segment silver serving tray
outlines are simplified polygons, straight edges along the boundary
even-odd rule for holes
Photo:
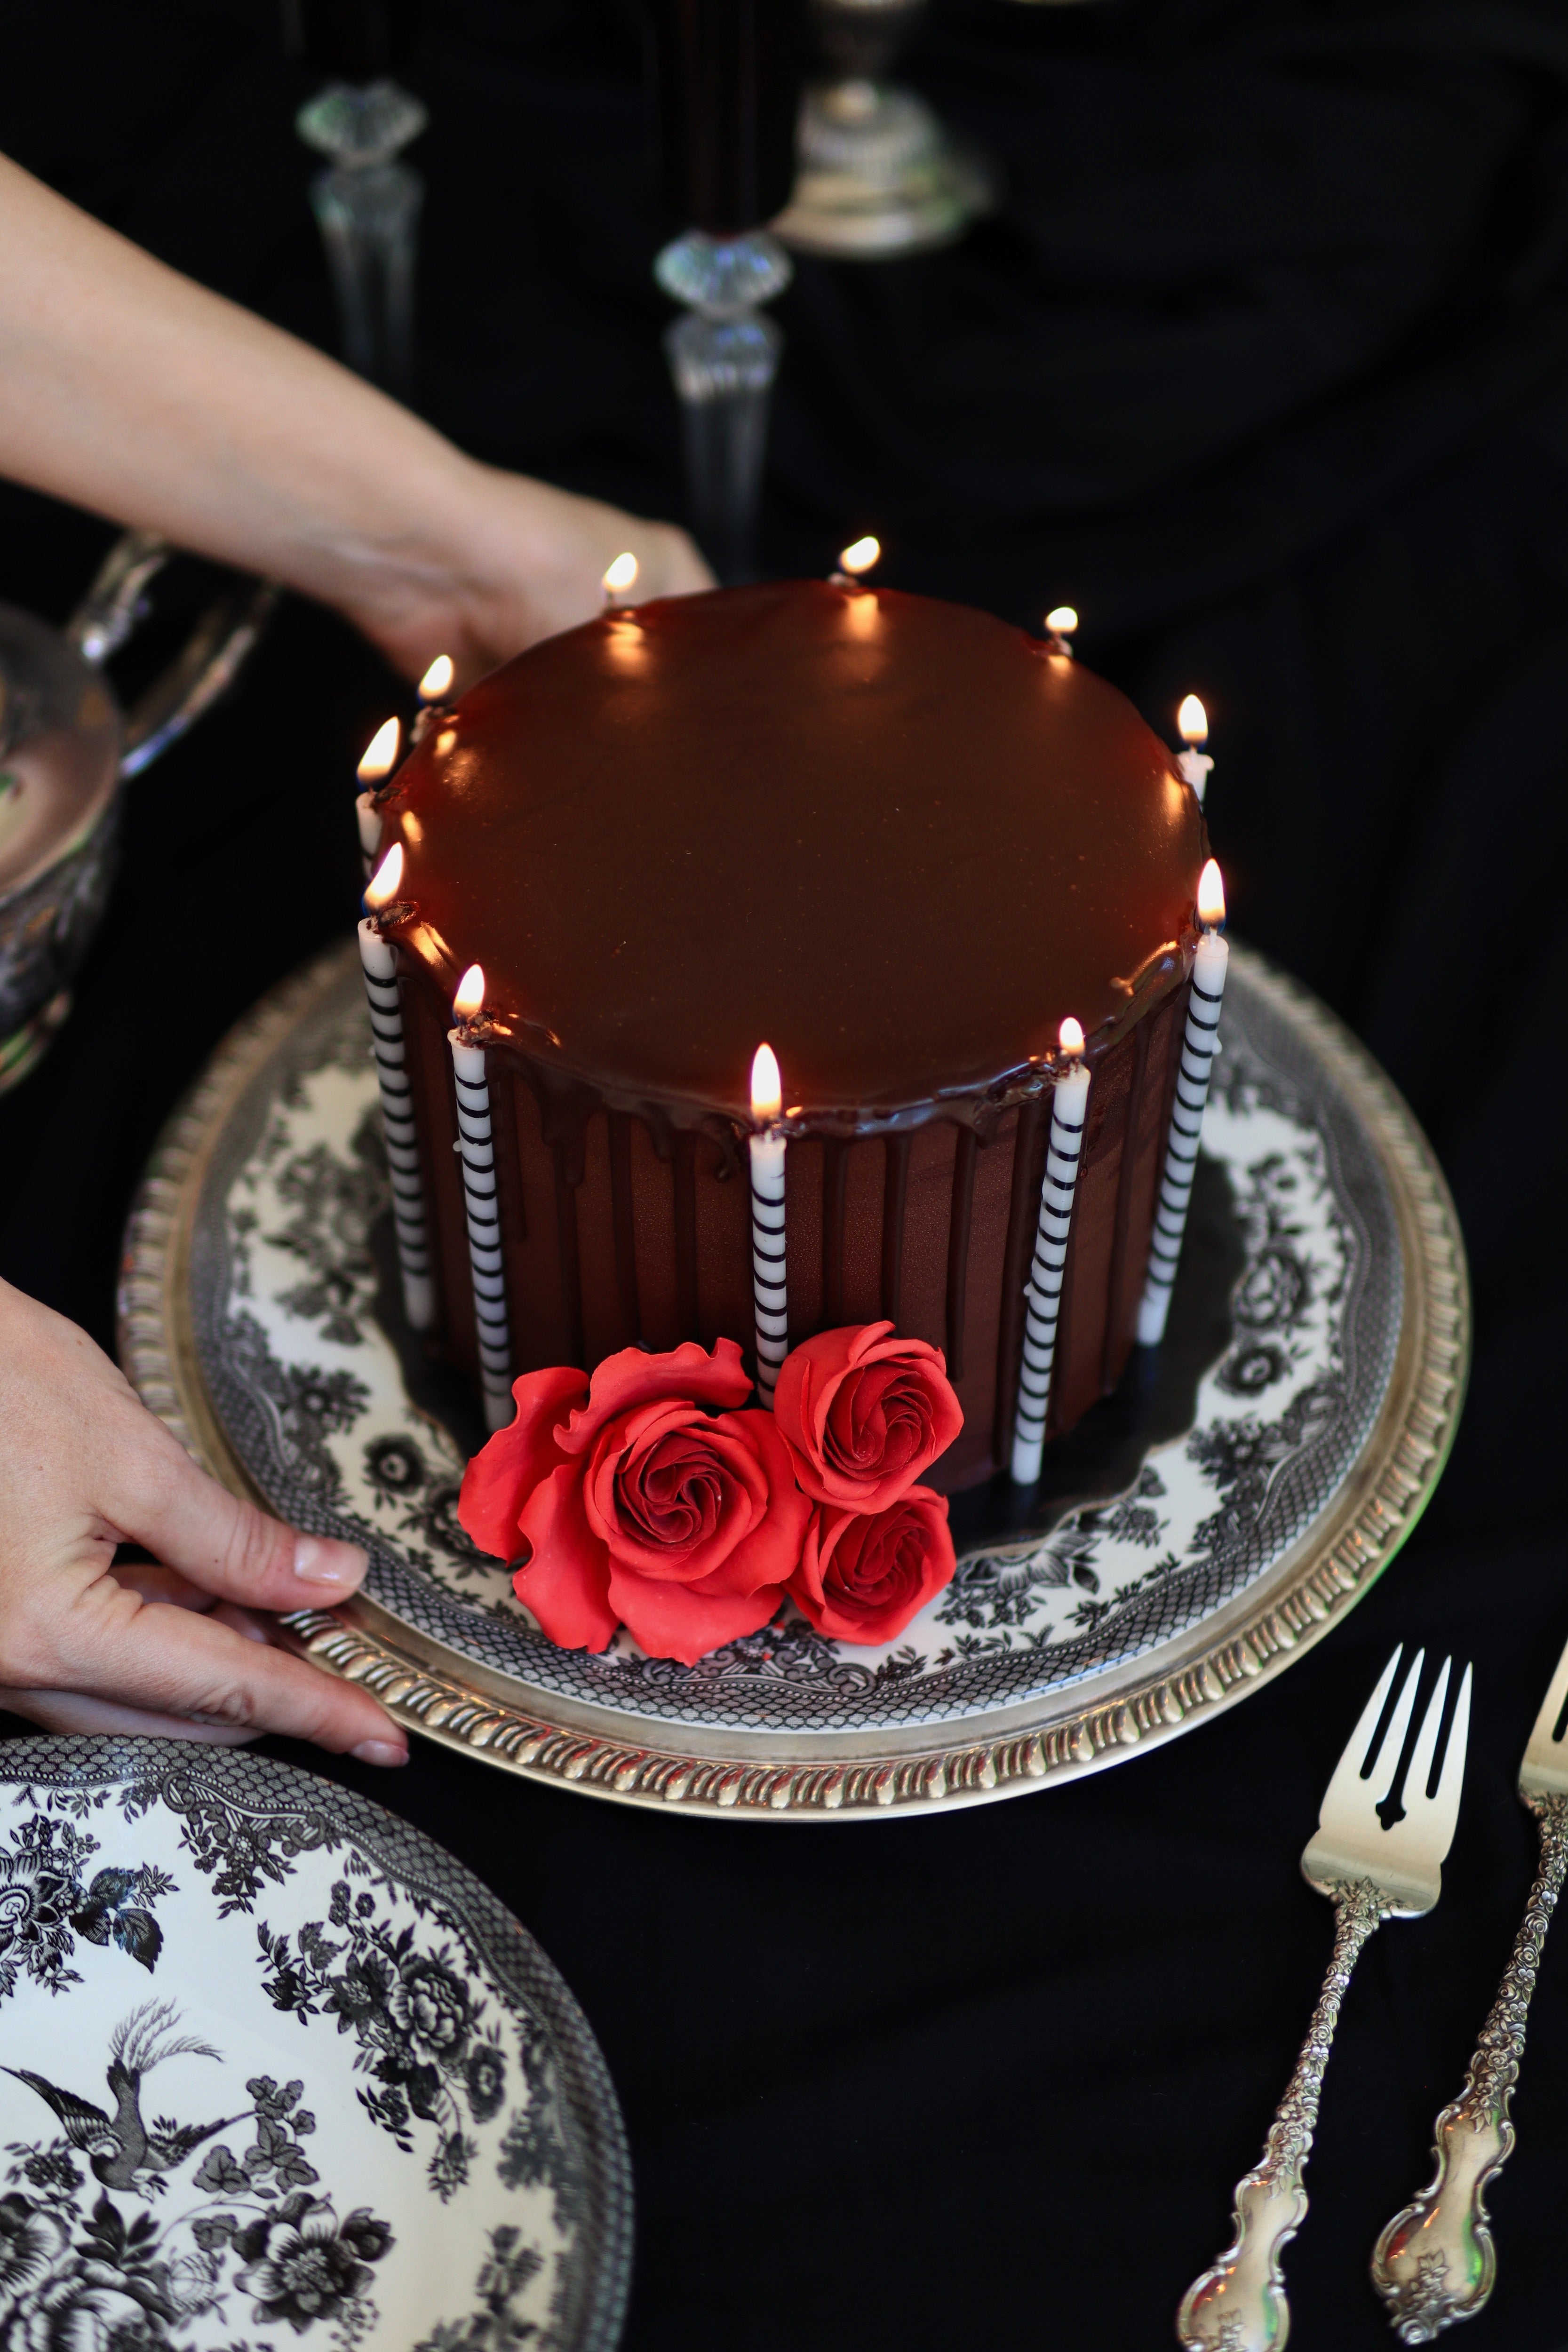
[[[773,1820],[873,1818],[1000,1797],[1113,1762],[1186,1728],[1279,1672],[1373,1582],[1415,1522],[1438,1475],[1458,1419],[1468,1349],[1468,1294],[1456,1214],[1428,1146],[1384,1076],[1325,1009],[1250,952],[1233,951],[1219,1063],[1205,1128],[1209,1231],[1195,1234],[1173,1321],[1178,1334],[1208,1333],[1182,1381],[1139,1359],[1126,1393],[1068,1444],[1034,1518],[1010,1525],[1006,1491],[958,1506],[959,1574],[893,1646],[871,1651],[826,1642],[801,1622],[778,1623],[690,1668],[646,1657],[624,1636],[601,1658],[549,1644],[514,1599],[504,1569],[469,1546],[454,1510],[468,1438],[462,1396],[444,1392],[395,1319],[374,1076],[358,965],[351,944],[281,986],[231,1034],[162,1139],[131,1222],[121,1301],[121,1358],[142,1394],[214,1474],[304,1528],[366,1543],[373,1565],[354,1603],[297,1620],[321,1663],[364,1682],[410,1725],[502,1767],[633,1802]]]

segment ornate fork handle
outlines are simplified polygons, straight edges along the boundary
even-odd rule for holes
[[[1266,2142],[1262,2159],[1237,2186],[1235,2208],[1236,2234],[1229,2247],[1188,2290],[1177,2313],[1176,2337],[1187,2352],[1279,2352],[1289,2335],[1289,2317],[1280,2257],[1308,2210],[1303,2177],[1317,2120],[1321,2084],[1344,1992],[1361,1949],[1389,1911],[1387,1898],[1368,1880],[1335,1884],[1336,1930],[1333,1952],[1308,2033]]]
[[[1524,1801],[1539,1817],[1542,1856],[1528,1903],[1499,1991],[1483,2027],[1462,2091],[1436,2119],[1435,2137],[1436,2172],[1427,2189],[1386,2225],[1372,2258],[1372,2281],[1385,2303],[1394,2332],[1406,2345],[1430,2342],[1448,2325],[1477,2314],[1490,2296],[1496,2275],[1496,2255],[1486,2211],[1486,2192],[1513,2148],[1515,2134],[1509,2108],[1522,2054],[1528,2013],[1547,1929],[1568,1869],[1568,1796],[1525,1796]]]

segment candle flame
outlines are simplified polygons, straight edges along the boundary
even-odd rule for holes
[[[403,883],[404,850],[402,842],[394,842],[366,886],[364,893],[365,903],[374,914],[397,898]]]
[[[756,1050],[752,1066],[751,1082],[751,1102],[753,1119],[763,1124],[777,1119],[782,1108],[782,1082],[778,1062],[772,1047],[764,1042]]]
[[[1202,869],[1197,888],[1197,909],[1199,920],[1205,928],[1214,928],[1226,920],[1226,900],[1222,877],[1216,861],[1210,857]]]
[[[1068,635],[1076,631],[1079,625],[1079,617],[1076,608],[1064,604],[1054,608],[1046,615],[1045,627],[1055,635]]]
[[[839,568],[847,573],[857,576],[868,571],[879,561],[881,551],[880,542],[875,536],[867,534],[841,551],[838,560]]]
[[[1195,694],[1189,694],[1182,700],[1177,712],[1177,728],[1184,742],[1191,746],[1202,745],[1207,739],[1208,720],[1205,705]]]
[[[454,1015],[460,1022],[469,1021],[482,1010],[485,992],[485,982],[482,968],[476,962],[466,971],[459,981],[453,1002]]]
[[[603,573],[603,588],[607,597],[623,596],[636,584],[639,572],[638,559],[629,551],[617,554]]]
[[[455,667],[450,656],[443,654],[433,661],[421,679],[417,690],[422,702],[432,703],[440,700],[451,688],[455,676]]]
[[[359,761],[356,772],[361,784],[367,786],[379,782],[388,775],[397,761],[401,740],[401,726],[398,718],[395,716],[386,720],[374,734]]]
[[[1064,1055],[1076,1056],[1084,1052],[1085,1035],[1080,1024],[1071,1016],[1068,1016],[1061,1023],[1058,1034],[1060,1050]]]

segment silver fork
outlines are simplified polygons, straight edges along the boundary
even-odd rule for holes
[[[1303,2177],[1316,2123],[1321,2084],[1343,1995],[1359,1952],[1384,1917],[1422,1916],[1435,1906],[1457,1820],[1467,1745],[1472,1675],[1466,1666],[1435,1794],[1427,1795],[1452,1664],[1446,1660],[1423,1720],[1405,1787],[1403,1816],[1386,1828],[1376,1809],[1393,1793],[1417,1690],[1424,1652],[1410,1665],[1387,1729],[1370,1761],[1369,1749],[1399,1668],[1402,1645],[1389,1661],[1331,1777],[1317,1829],[1302,1854],[1302,1873],[1336,1907],[1334,1949],[1310,2027],[1257,2167],[1237,2185],[1234,2241],[1187,2292],[1177,2313],[1176,2336],[1188,2352],[1281,2352],[1290,2326],[1280,2259],[1308,2210]]]
[[[1568,1741],[1559,1732],[1568,1716],[1568,1653],[1564,1648],[1527,1745],[1517,1784],[1521,1801],[1539,1818],[1540,1864],[1509,1962],[1459,2095],[1437,2117],[1435,2131],[1436,2172],[1428,2188],[1388,2224],[1378,2240],[1372,2262],[1373,2283],[1384,2300],[1394,2331],[1406,2345],[1432,2341],[1445,2326],[1479,2312],[1495,2284],[1496,2255],[1486,2211],[1486,2191],[1513,2149],[1515,2134],[1509,2109],[1522,2055],[1529,2008],[1548,1927],[1568,1869]]]

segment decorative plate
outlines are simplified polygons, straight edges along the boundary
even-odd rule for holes
[[[68,2347],[116,2352],[436,2352],[528,2345],[532,2352],[610,2352],[619,2335],[629,2271],[632,2191],[621,2124],[604,2061],[568,1990],[536,1945],[484,1887],[439,1847],[374,1804],[308,1774],[246,1752],[150,1739],[26,1738],[0,1748],[0,2343],[27,2352]]]
[[[269,997],[227,1042],[162,1140],[131,1225],[121,1307],[121,1357],[142,1394],[211,1469],[304,1528],[363,1542],[373,1557],[363,1597],[340,1612],[299,1620],[321,1662],[365,1681],[412,1724],[510,1768],[637,1801],[772,1817],[840,1818],[984,1799],[1114,1760],[1254,1686],[1321,1632],[1386,1564],[1432,1489],[1454,1432],[1468,1349],[1468,1292],[1455,1213],[1426,1144],[1386,1080],[1330,1014],[1254,955],[1235,950],[1205,1139],[1204,1195],[1161,1359],[1136,1357],[1122,1391],[1048,1455],[1047,1507],[1026,1525],[1008,1524],[1008,1489],[954,1504],[961,1559],[954,1582],[885,1651],[843,1646],[787,1618],[689,1668],[645,1656],[623,1635],[602,1657],[552,1647],[514,1599],[504,1568],[469,1545],[455,1517],[463,1461],[479,1435],[464,1391],[445,1390],[397,1321],[374,1073],[353,947],[328,956]]]

